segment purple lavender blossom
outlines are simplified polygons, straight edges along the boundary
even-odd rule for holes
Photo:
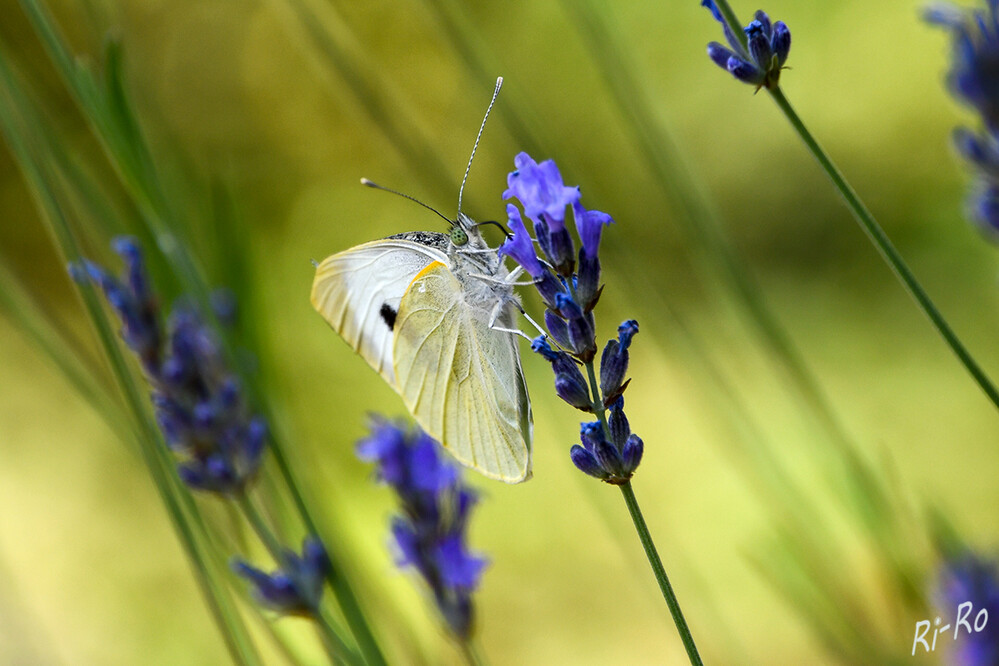
[[[949,663],[959,666],[993,666],[999,663],[999,625],[996,621],[999,616],[999,564],[994,560],[983,558],[969,550],[948,559],[941,573],[937,593],[937,603],[948,613],[956,613],[961,606],[970,602],[971,607],[965,611],[965,622],[972,627],[969,632],[964,624],[956,625],[958,633],[953,645]],[[979,632],[975,630],[974,621],[983,608],[989,618]]]
[[[159,426],[170,449],[184,457],[178,464],[178,475],[190,488],[224,494],[240,492],[254,477],[261,463],[267,436],[267,427],[264,420],[250,412],[237,379],[230,370],[214,330],[206,324],[191,305],[182,302],[173,308],[164,327],[155,296],[151,292],[140,249],[134,238],[122,237],[113,241],[113,249],[124,258],[126,266],[123,278],[116,278],[92,262],[70,268],[74,279],[91,281],[99,287],[121,321],[121,336],[139,359],[153,390],[151,397]]]
[[[948,78],[949,87],[956,98],[974,108],[981,116],[984,127],[980,134],[961,127],[953,136],[958,151],[977,168],[976,181],[967,200],[968,213],[987,237],[994,241],[999,241],[999,19],[997,2],[989,0],[983,9],[962,9],[946,3],[933,4],[925,13],[926,21],[951,29],[953,41],[953,57]]]
[[[611,408],[607,429],[599,422],[582,423],[580,433],[581,445],[574,445],[570,452],[570,457],[577,468],[589,475],[609,483],[619,485],[627,482],[640,464],[644,450],[643,442],[638,436],[632,433],[623,409],[623,398],[619,398]],[[607,433],[608,429],[610,434],[609,439]]]
[[[580,194],[578,188],[565,186],[554,160],[547,160],[539,164],[524,151],[515,156],[516,170],[508,175],[508,188],[503,195],[504,199],[516,198],[521,202],[526,216],[532,221],[536,238],[557,273],[564,277],[572,274],[574,267],[574,245],[565,224],[566,207],[579,202]]]
[[[290,550],[285,550],[280,568],[269,574],[240,559],[235,559],[232,563],[233,571],[253,584],[252,594],[260,605],[283,614],[289,614],[313,616],[318,612],[326,574],[330,571],[331,563],[321,541],[311,536],[304,539],[301,556]]]
[[[472,596],[488,561],[468,551],[465,540],[468,517],[477,495],[462,483],[459,470],[447,462],[436,441],[421,431],[405,429],[388,421],[378,419],[373,422],[371,435],[357,444],[357,456],[363,460],[376,463],[378,478],[395,489],[403,511],[393,519],[391,530],[398,553],[398,565],[414,567],[431,589],[437,606],[451,632],[464,641],[471,635],[474,618]]]
[[[791,36],[787,25],[780,20],[772,24],[768,15],[761,10],[756,12],[753,20],[744,30],[746,37],[746,45],[733,33],[713,0],[702,0],[701,5],[709,9],[715,19],[721,23],[729,48],[717,42],[708,43],[707,52],[712,61],[722,68],[727,70],[738,80],[757,87],[776,88],[779,82],[780,73],[784,66],[788,56],[791,43]]]

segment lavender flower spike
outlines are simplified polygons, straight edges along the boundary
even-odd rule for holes
[[[984,127],[980,134],[961,127],[954,135],[954,142],[958,150],[976,169],[976,179],[967,201],[968,214],[990,241],[999,241],[999,16],[997,3],[989,0],[983,9],[969,10],[942,3],[933,5],[925,13],[926,21],[951,29],[953,58],[948,78],[949,87],[956,98],[974,108],[981,117]]]
[[[620,485],[628,482],[641,461],[643,447],[641,440],[630,432],[630,428],[623,414],[623,401],[618,401],[611,413],[611,434],[613,441],[608,441],[601,422],[585,422],[581,424],[580,437],[581,445],[574,445],[570,451],[572,461],[580,471],[611,484]]]
[[[999,20],[996,3],[991,1],[984,2],[985,8],[974,10],[959,8],[947,3],[934,4],[924,14],[926,21],[952,30],[952,44],[953,58],[947,80],[954,96],[978,111],[990,131],[999,130]]]
[[[358,444],[357,453],[362,460],[376,462],[378,477],[394,489],[401,503],[401,514],[394,518],[391,529],[400,566],[413,567],[429,586],[439,610],[451,632],[462,641],[470,637],[473,627],[472,595],[487,564],[485,559],[469,552],[464,542],[469,513],[476,500],[475,494],[462,484],[459,470],[445,460],[436,441],[421,431],[409,431],[388,421],[378,419],[373,421],[371,435]]]
[[[572,204],[579,199],[579,188],[565,186],[560,173],[554,161],[549,159],[539,164],[525,152],[521,152],[514,159],[516,170],[508,174],[508,188],[503,194],[504,199],[517,198],[524,207],[525,213],[533,221],[543,219],[553,231],[564,226],[565,207]]]
[[[184,458],[177,465],[178,475],[191,488],[225,495],[240,492],[254,477],[261,463],[267,436],[267,426],[264,420],[250,412],[237,379],[230,370],[215,333],[190,304],[180,303],[173,308],[164,327],[155,297],[151,292],[140,249],[133,238],[116,238],[112,245],[125,261],[126,271],[120,280],[90,261],[70,268],[74,279],[91,281],[98,285],[122,322],[121,336],[138,357],[153,389],[152,398],[158,424],[168,446]]]

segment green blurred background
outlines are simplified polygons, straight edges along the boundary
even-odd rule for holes
[[[647,446],[634,486],[701,651],[713,663],[816,663],[837,659],[798,605],[764,576],[783,513],[754,447],[752,432],[800,485],[843,556],[824,588],[839,588],[860,605],[855,621],[900,655],[909,654],[916,615],[885,602],[883,574],[851,514],[823,429],[746,319],[716,266],[677,221],[684,214],[646,158],[651,136],[637,137],[603,76],[608,43],[580,30],[578,7],[572,0],[470,4],[450,2],[146,0],[49,3],[73,47],[86,60],[97,60],[107,34],[121,39],[127,87],[165,179],[187,208],[205,214],[217,183],[227,190],[244,232],[231,242],[250,251],[256,319],[248,323],[263,340],[270,391],[282,409],[309,492],[336,525],[378,631],[401,661],[458,663],[415,581],[396,570],[386,546],[391,499],[352,453],[368,412],[404,413],[398,398],[326,325],[308,304],[313,259],[403,230],[439,229],[439,219],[408,202],[358,186],[362,175],[408,193],[452,215],[460,177],[496,75],[507,81],[477,154],[465,195],[465,211],[477,219],[502,219],[506,171],[521,148],[557,160],[568,183],[582,185],[584,205],[609,212],[618,222],[604,234],[605,291],[598,312],[598,339],[610,338],[623,318],[637,318],[642,327],[633,347],[628,416]],[[716,210],[725,235],[821,386],[841,426],[886,488],[912,538],[910,554],[929,583],[934,562],[921,523],[927,502],[938,506],[971,543],[988,551],[997,543],[997,415],[880,260],[768,96],[736,82],[706,59],[703,47],[721,33],[707,11],[690,1],[593,4],[613,35],[657,127],[667,127],[683,154],[684,172]],[[0,659],[6,663],[218,663],[227,657],[144,469],[9,318],[0,318]],[[940,308],[985,368],[999,377],[996,252],[962,219],[967,175],[948,144],[951,127],[975,120],[947,96],[943,83],[949,52],[946,36],[919,21],[919,3],[774,1],[764,9],[791,27],[794,41],[782,88],[889,233]],[[549,367],[522,347],[535,413],[535,478],[514,488],[468,476],[483,493],[470,540],[493,561],[476,598],[482,647],[493,663],[674,663],[684,654],[616,490],[583,477],[568,462],[580,415],[554,398]],[[0,258],[92,356],[100,352],[12,155],[0,149]],[[0,8],[0,35],[9,59],[59,132],[66,155],[95,166],[113,194],[115,177],[16,2]],[[445,17],[455,17],[474,54],[456,48]],[[116,267],[105,243],[91,242],[90,255]],[[519,121],[538,145],[524,146]],[[734,5],[744,21],[756,6]]]

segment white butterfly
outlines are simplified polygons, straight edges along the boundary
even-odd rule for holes
[[[409,232],[366,243],[329,257],[318,265],[312,289],[311,303],[329,324],[397,391],[420,426],[441,443],[459,462],[495,479],[515,484],[531,477],[532,414],[518,349],[516,321],[520,308],[513,291],[513,278],[496,252],[484,240],[477,224],[461,211],[461,195],[459,191],[459,211],[449,233]]]

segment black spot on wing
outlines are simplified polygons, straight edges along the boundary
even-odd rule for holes
[[[383,303],[380,309],[379,313],[383,320],[390,330],[393,330],[398,312],[387,303]]]

